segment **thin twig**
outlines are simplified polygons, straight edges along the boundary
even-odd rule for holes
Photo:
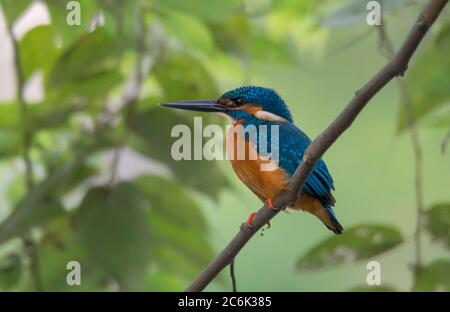
[[[237,292],[236,280],[235,273],[235,259],[233,259],[230,264],[229,266],[230,270],[230,275],[232,283],[232,290],[233,292]]]
[[[441,145],[441,150],[442,154],[444,154],[446,150],[448,143],[450,140],[450,129],[449,129]]]
[[[288,188],[277,197],[273,203],[274,208],[270,208],[265,205],[254,215],[251,225],[243,222],[238,233],[218,255],[210,262],[193,282],[187,287],[186,291],[202,291],[222,269],[229,265],[239,252],[260,228],[269,222],[280,210],[297,201],[306,180],[321,157],[329,148],[351,125],[361,111],[372,98],[395,77],[404,74],[411,58],[429,29],[441,12],[448,1],[444,0],[429,0],[422,12],[410,31],[400,48],[383,68],[376,73],[362,88],[357,91],[352,99],[344,109],[326,129],[315,138],[305,152],[302,160],[289,182]]]
[[[360,42],[369,36],[373,30],[374,29],[370,28],[369,29],[360,34],[359,34],[343,44],[333,49],[326,54],[326,56],[331,56],[349,48]]]
[[[416,196],[416,211],[417,213],[415,235],[415,281],[417,278],[417,274],[423,264],[422,257],[422,235],[424,207],[423,200],[423,167],[422,150],[418,130],[414,118],[412,99],[406,87],[403,79],[397,77],[396,81],[400,92],[402,105],[404,106],[407,124],[414,152],[415,179],[414,183]],[[388,58],[392,57],[395,52],[394,47],[386,28],[385,22],[383,19],[380,26],[378,27],[381,47],[384,49]]]
[[[24,129],[22,147],[22,156],[25,166],[25,182],[28,194],[33,189],[34,183],[34,170],[30,155],[30,151],[33,139],[32,133],[26,125],[28,108],[23,94],[24,90],[25,80],[22,67],[18,42],[14,36],[12,29],[12,26],[7,26],[7,31],[12,43],[15,69],[16,83],[16,91],[18,104],[20,107],[22,116],[22,122]],[[41,275],[39,269],[39,259],[36,245],[30,233],[26,232],[22,237],[22,241],[28,255],[30,262],[30,270],[35,291],[43,291],[43,285]]]
[[[26,234],[22,236],[22,242],[26,252],[30,260],[30,270],[34,289],[40,292],[44,290],[43,283],[40,271],[40,263],[36,244],[30,233],[26,233]]]
[[[144,64],[144,60],[147,50],[148,25],[146,24],[143,12],[139,16],[139,22],[137,25],[138,31],[136,49],[136,62],[135,67],[128,85],[126,86],[122,97],[120,106],[125,109],[126,123],[129,123],[134,114],[135,108],[135,104],[138,100],[141,89],[142,83],[146,75],[148,75],[150,68],[145,68]],[[129,134],[127,129],[121,138],[120,142],[114,150],[111,165],[111,176],[108,185],[112,186],[116,183],[118,167],[122,153],[122,150],[128,140]]]

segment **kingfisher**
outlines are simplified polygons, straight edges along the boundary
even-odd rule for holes
[[[287,188],[289,180],[301,162],[304,154],[311,141],[309,137],[293,123],[292,115],[285,102],[275,90],[258,86],[243,86],[224,93],[218,100],[196,100],[161,103],[162,106],[179,109],[203,112],[213,112],[225,116],[230,122],[231,126],[227,134],[227,142],[232,139],[234,144],[227,144],[227,153],[232,154],[231,163],[233,169],[240,180],[262,201],[270,208],[274,208],[272,202],[281,192]],[[336,234],[341,234],[343,229],[333,210],[336,201],[332,193],[334,189],[333,180],[324,161],[320,159],[306,181],[299,199],[289,208],[308,212],[322,221],[325,226]],[[271,170],[261,170],[262,166],[271,161],[268,157],[275,148],[278,148],[278,161]],[[256,130],[257,136],[248,135],[248,132],[239,132],[234,130],[236,126],[248,127],[253,126]],[[273,129],[272,126],[277,126],[278,136],[275,140],[271,139],[271,132],[263,134],[260,129]],[[250,152],[243,157],[237,157],[236,152],[240,144],[244,144],[243,149]],[[255,213],[251,213],[246,222],[250,225]],[[261,143],[266,140],[264,149]],[[250,157],[252,151],[256,157]]]

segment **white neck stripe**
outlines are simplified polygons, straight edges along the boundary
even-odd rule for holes
[[[254,114],[254,116],[257,118],[261,120],[277,121],[282,122],[287,122],[288,120],[280,116],[270,112],[266,111],[259,111]]]

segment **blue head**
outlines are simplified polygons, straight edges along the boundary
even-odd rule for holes
[[[203,101],[186,101],[167,103],[161,105],[175,108],[200,111],[215,112],[223,113],[235,120],[248,120],[255,118],[262,120],[292,122],[292,117],[290,112],[283,99],[272,89],[256,86],[246,86],[231,90],[225,93],[216,101],[209,100]]]
[[[225,113],[235,120],[244,119],[254,116],[260,119],[268,118],[266,120],[284,120],[292,123],[292,116],[287,106],[284,101],[275,90],[257,86],[244,86],[224,93],[217,102],[231,108]]]

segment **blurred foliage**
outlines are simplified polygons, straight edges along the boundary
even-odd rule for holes
[[[146,197],[132,184],[121,183],[110,188],[100,187],[91,189],[86,195],[75,218],[82,242],[87,252],[97,265],[98,269],[104,271],[106,276],[112,276],[125,290],[139,289],[143,286],[138,284],[150,256],[148,247],[150,242],[150,235],[146,220],[148,212]]]
[[[210,239],[210,231],[196,198],[200,195],[216,200],[229,183],[216,162],[202,161],[174,161],[170,156],[172,126],[183,123],[193,129],[193,114],[160,109],[158,102],[185,99],[216,98],[225,87],[247,83],[251,64],[263,63],[294,67],[299,65],[299,52],[306,38],[320,33],[323,25],[346,26],[360,21],[365,10],[360,1],[338,2],[337,11],[322,10],[317,1],[195,0],[80,0],[81,26],[72,26],[67,23],[67,1],[44,0],[52,23],[31,28],[18,40],[15,55],[20,62],[15,68],[27,83],[37,75],[42,75],[44,98],[24,109],[20,98],[0,104],[0,160],[15,176],[8,186],[6,217],[0,223],[0,251],[0,290],[33,290],[29,257],[18,240],[26,233],[31,233],[39,256],[39,269],[45,290],[61,291],[138,290],[165,291],[182,290],[215,254]],[[359,225],[347,230],[342,236],[332,237],[319,244],[299,260],[298,269],[314,269],[371,258],[402,244],[403,236],[396,228],[383,225]],[[441,25],[440,31],[419,54],[406,79],[413,96],[416,120],[420,119],[445,106],[449,99],[448,81],[450,40],[449,26]],[[113,162],[105,164],[105,154],[115,153],[125,146],[168,170],[166,175],[147,174],[133,177],[125,182],[114,180],[117,168]],[[432,263],[421,271],[417,287],[421,290],[448,289],[448,279],[441,280],[448,270],[448,261]],[[448,204],[431,208],[427,214],[427,228],[432,236],[449,244]],[[1,5],[9,31],[33,1],[2,0]],[[14,166],[27,148],[34,168],[32,189],[27,192],[23,171]],[[67,262],[78,260],[82,267],[82,285],[76,288],[68,286],[65,280]],[[386,1],[385,11],[394,11],[412,1]],[[435,126],[450,127],[448,115],[438,114],[432,122]],[[223,122],[213,116],[205,116],[203,124]],[[404,128],[403,111],[398,128]],[[374,290],[391,291],[389,287],[378,287]],[[355,287],[353,291],[365,291],[365,287]]]
[[[443,204],[438,204],[430,208],[426,213],[426,227],[434,239],[438,240],[442,242],[450,249],[450,203],[441,203]]]
[[[449,107],[450,103],[450,89],[447,78],[450,74],[450,61],[448,57],[448,51],[450,51],[450,23],[446,23],[436,36],[433,43],[427,47],[425,51],[419,55],[414,65],[409,71],[405,79],[408,92],[411,98],[410,100],[413,108],[413,121],[418,121],[445,106]],[[400,106],[399,127],[399,131],[403,130],[407,125],[407,120],[404,106]],[[450,122],[442,122],[443,118],[441,114],[434,118],[441,122],[434,121],[434,126],[450,128]]]
[[[368,2],[357,0],[349,0],[351,1],[346,1],[346,3],[327,15],[322,19],[322,25],[329,27],[337,27],[350,26],[361,22],[365,22],[367,17],[367,6]],[[407,5],[414,4],[416,0],[379,0],[380,6],[382,12],[390,12],[395,11],[399,9],[403,9]]]
[[[360,260],[371,259],[376,256],[395,247],[403,242],[402,234],[397,229],[383,225],[359,225],[345,230],[343,234],[338,236],[334,236],[317,245],[298,261],[297,268],[301,270],[317,269],[344,263],[351,263]]]
[[[450,292],[450,279],[448,278],[450,275],[450,261],[447,259],[439,259],[441,260],[436,260],[427,266],[419,270],[417,278],[416,286],[415,291],[433,291]]]
[[[350,291],[355,292],[391,292],[395,291],[395,289],[391,287],[383,285],[379,286],[375,286],[361,285],[362,286],[357,286],[350,289]]]
[[[22,260],[20,256],[16,254],[11,254],[6,257],[0,263],[0,290],[5,291],[13,290],[16,288],[18,280],[20,280],[21,276],[22,268]]]

